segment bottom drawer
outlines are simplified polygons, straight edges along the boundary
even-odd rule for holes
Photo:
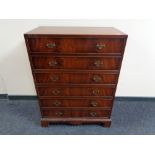
[[[77,109],[79,110],[75,109],[58,110],[52,109],[54,110],[48,109],[44,110],[43,108],[41,111],[42,112],[42,116],[45,117],[104,117],[109,118],[111,113],[111,110],[89,110]]]

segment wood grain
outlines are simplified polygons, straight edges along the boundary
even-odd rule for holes
[[[51,35],[62,36],[67,35],[84,36],[88,35],[93,36],[98,35],[103,37],[104,36],[118,36],[116,37],[123,36],[123,37],[128,36],[125,33],[113,27],[78,27],[74,26],[70,27],[69,26],[65,27],[66,26],[61,27],[55,26],[57,27],[51,26],[42,26],[38,27],[24,34],[30,35],[28,36],[32,35],[36,36],[37,35],[47,35],[45,36]]]
[[[101,57],[93,56],[84,56],[86,57],[78,56],[79,57],[71,56],[64,56],[66,57],[58,56],[51,56],[45,55],[41,56],[37,55],[38,56],[32,56],[32,64],[34,69],[76,69],[90,69],[97,70],[95,69],[102,70],[119,70],[120,65],[121,61],[121,57],[120,56],[112,57],[114,56],[110,56],[104,57],[106,56]],[[55,63],[55,65],[50,65],[50,63]]]
[[[35,73],[36,83],[39,84],[45,83],[48,84],[81,84],[114,84],[116,83],[118,74],[116,73],[112,73],[94,72],[83,72],[85,73],[79,72],[78,73],[72,72],[66,72],[55,71],[51,72],[41,72]]]
[[[53,110],[48,109],[48,110],[43,109],[41,111],[42,113],[42,117],[57,117],[55,118],[60,117],[93,117],[91,118],[100,117],[109,118],[110,116],[111,110],[91,110],[75,109],[71,109],[73,110],[68,109],[64,110],[65,109],[51,109]]]
[[[105,99],[101,98],[93,99],[80,99],[82,98],[77,99],[73,98],[64,99],[58,98],[60,99],[40,99],[40,107],[76,107],[74,108],[82,107],[86,107],[84,108],[90,107],[95,108],[93,107],[98,107],[111,108],[113,103],[112,100],[113,99]]]
[[[117,38],[111,39],[107,38],[97,39],[93,38],[91,39],[78,38],[76,39],[68,38],[62,39],[64,38],[43,38],[39,37],[41,38],[31,38],[28,40],[30,45],[30,50],[32,53],[35,52],[49,52],[58,54],[68,53],[66,54],[75,53],[107,53],[105,52],[114,53],[121,53],[122,50],[123,40],[122,38]],[[51,48],[50,49],[47,45],[49,44],[55,44],[55,46]],[[103,49],[99,49],[97,45],[103,45],[105,46],[101,48]]]
[[[79,87],[81,86],[75,87],[77,86],[71,87],[70,85],[66,87],[60,86],[43,86],[45,87],[41,86],[38,86],[38,92],[39,96],[49,96],[47,97],[54,96],[80,96],[78,97],[83,96],[113,96],[115,89],[115,88],[107,86],[91,86],[85,87],[87,86]]]

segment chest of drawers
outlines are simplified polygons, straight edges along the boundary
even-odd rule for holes
[[[119,75],[127,38],[127,35],[120,31],[114,28],[98,27],[39,27],[29,32],[24,34],[26,44],[37,94],[39,102],[41,114],[41,125],[46,128],[51,123],[68,123],[72,124],[93,123],[97,123],[104,124],[104,127],[110,127],[111,121],[111,114]]]

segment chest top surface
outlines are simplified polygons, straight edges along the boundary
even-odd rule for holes
[[[111,27],[58,27],[42,26],[44,27],[39,27],[32,30],[24,34],[29,35],[76,35],[74,36],[78,35],[82,35],[86,36],[97,35],[101,36],[99,35],[116,36],[127,36],[126,34],[119,30],[115,28]]]

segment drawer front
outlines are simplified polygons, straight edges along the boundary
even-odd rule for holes
[[[115,84],[117,82],[117,78],[118,74],[116,73],[104,73],[100,72],[94,73],[86,73],[64,72],[53,72],[49,73],[45,72],[46,73],[35,73],[35,78],[37,83],[39,84],[43,83],[47,83],[52,84],[50,83],[65,84],[97,84],[95,83],[102,84]]]
[[[48,109],[50,110],[43,110],[42,108],[41,113],[42,111],[42,116],[45,117],[93,117],[91,118],[95,117],[93,118],[98,117],[105,117],[109,118],[110,116],[111,110],[82,110],[84,109],[76,110],[77,109],[73,110],[68,109],[66,110],[62,110],[64,109],[60,110],[54,109],[52,110]]]
[[[104,99],[100,98],[98,99],[40,99],[40,106],[43,107],[104,107],[111,108],[112,106],[112,99]]]
[[[97,38],[89,39],[79,38],[75,39],[71,38],[29,38],[30,53],[31,52],[43,52],[62,53],[102,53],[106,52],[115,53],[121,53],[123,45],[123,40],[119,38],[114,38],[96,39]]]
[[[121,57],[118,56],[116,57],[109,56],[105,57],[61,57],[43,56],[33,56],[32,59],[33,67],[36,69],[92,69],[97,70],[95,69],[102,70],[118,70],[120,66],[121,61]]]
[[[43,87],[41,86],[38,87],[38,92],[40,96],[113,96],[114,92],[115,89],[110,87],[93,86],[91,87],[92,86],[86,87],[62,87],[52,86],[54,87],[46,86]]]

